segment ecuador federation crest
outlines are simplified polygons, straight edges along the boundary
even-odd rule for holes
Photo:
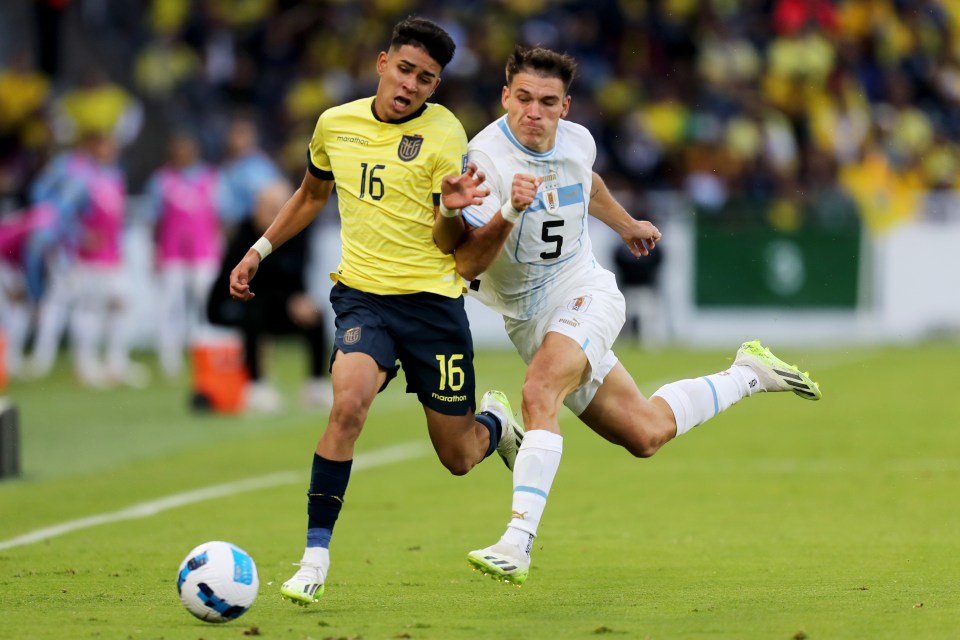
[[[422,135],[403,135],[398,147],[398,157],[403,161],[410,161],[417,157],[422,147],[423,139]]]

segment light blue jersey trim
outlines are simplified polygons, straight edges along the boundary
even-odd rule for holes
[[[719,412],[719,408],[718,395],[716,389],[714,385],[710,379],[706,377],[701,377],[709,386],[711,390],[713,396],[714,412],[715,417]]]
[[[517,148],[527,155],[540,159],[546,158],[551,156],[555,150],[556,146],[545,152],[536,152],[526,147],[518,141],[510,130],[506,120],[506,115],[497,121],[497,125],[509,141]]]
[[[548,497],[546,492],[540,489],[533,487],[520,485],[520,486],[515,487],[514,492],[525,492],[534,494],[542,497],[545,499]]]
[[[562,207],[577,204],[582,204],[585,200],[582,185],[577,184],[560,187],[557,191],[558,201],[558,206]],[[546,209],[543,201],[544,195],[541,191],[526,210],[531,212]]]
[[[461,212],[465,221],[473,227],[478,228],[485,224],[481,219],[470,213],[470,210],[466,208],[462,208]]]

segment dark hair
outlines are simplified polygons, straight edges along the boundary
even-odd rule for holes
[[[506,67],[506,82],[509,87],[515,75],[522,72],[527,72],[543,77],[553,77],[558,78],[563,82],[564,92],[567,92],[575,76],[577,66],[575,61],[571,56],[540,47],[526,48],[518,44],[507,60]]]
[[[398,23],[393,29],[390,49],[397,49],[404,45],[411,45],[424,50],[443,68],[451,61],[456,47],[452,39],[446,31],[432,21],[423,18],[410,16]]]

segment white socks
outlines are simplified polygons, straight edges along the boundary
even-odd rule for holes
[[[542,429],[535,429],[527,432],[521,445],[514,464],[513,481],[514,487],[512,503],[513,516],[501,541],[518,547],[528,555],[546,504],[547,498],[558,468],[562,453],[562,436]]]
[[[725,410],[741,399],[750,395],[757,387],[757,374],[747,365],[734,365],[725,371],[695,379],[686,379],[664,385],[654,393],[669,404],[677,420],[677,437]]]
[[[329,549],[325,547],[317,547],[306,547],[302,558],[301,562],[305,564],[318,565],[322,567],[326,576],[330,564]]]

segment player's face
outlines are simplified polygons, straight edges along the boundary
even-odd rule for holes
[[[380,53],[377,62],[377,71],[380,78],[375,99],[375,106],[378,116],[385,121],[391,121],[403,118],[417,111],[434,92],[440,81],[441,66],[424,50],[411,45],[404,45],[396,49]]]
[[[502,103],[507,112],[507,121],[512,133],[525,147],[538,152],[546,152],[554,146],[559,120],[567,115],[571,97],[565,93],[562,79],[554,77],[548,77],[522,72],[516,74],[509,86],[504,87],[502,94]]]

